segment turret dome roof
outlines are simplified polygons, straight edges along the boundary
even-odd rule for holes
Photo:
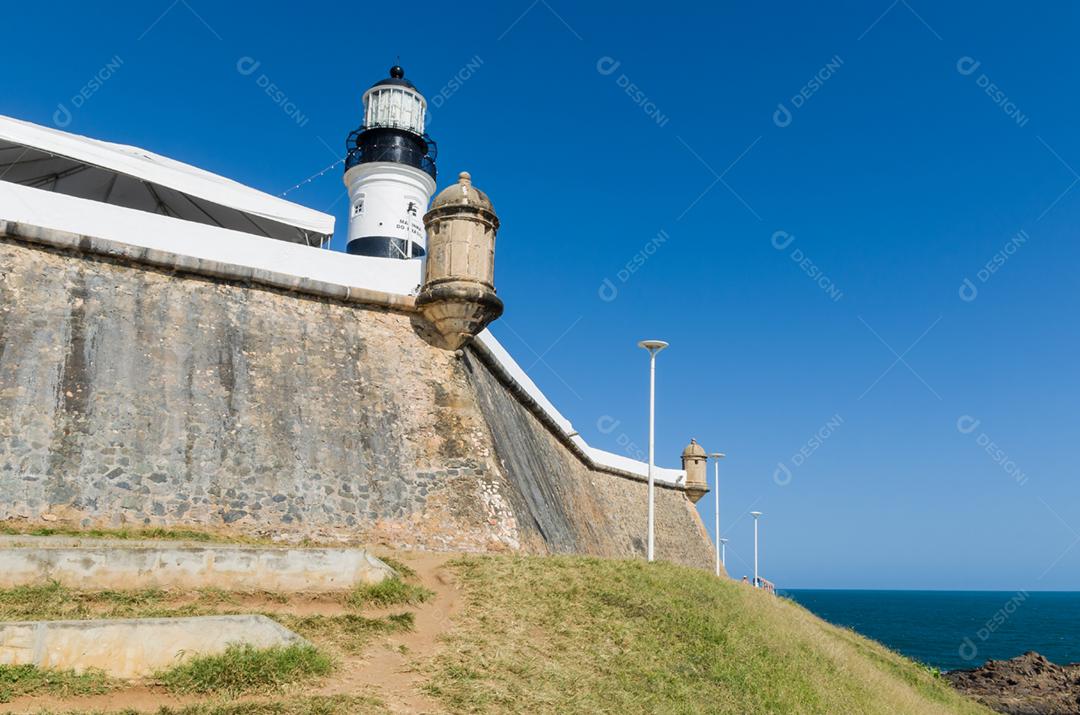
[[[461,171],[457,183],[451,185],[442,190],[434,199],[431,206],[431,210],[457,206],[475,209],[482,209],[494,214],[494,207],[486,194],[472,185],[470,173]]]
[[[682,457],[705,457],[706,453],[703,447],[695,441],[697,440],[692,438],[690,444],[683,450]]]

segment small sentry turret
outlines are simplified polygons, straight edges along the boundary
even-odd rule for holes
[[[707,456],[703,447],[697,443],[695,439],[691,439],[690,443],[684,450],[682,454],[682,465],[686,473],[686,482],[685,486],[688,498],[695,503],[708,492],[707,477]]]
[[[473,186],[469,173],[462,172],[457,183],[448,187],[438,194],[424,220],[428,238],[428,255],[423,286],[416,300],[417,309],[437,330],[443,347],[454,350],[470,340],[503,312],[503,304],[496,294],[494,286],[494,249],[499,220],[488,197]]]

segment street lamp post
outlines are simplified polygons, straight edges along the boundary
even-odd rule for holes
[[[762,512],[754,511],[750,513],[754,520],[754,587],[759,588],[760,586],[758,564],[758,525],[759,519],[762,515]]]
[[[726,544],[729,540],[725,538],[721,538],[719,541],[721,545],[721,560],[722,564],[726,569]]]
[[[722,561],[720,531],[720,510],[719,487],[719,460],[725,457],[725,453],[713,453],[709,456],[714,460],[714,516],[716,559],[715,573],[719,578],[721,571],[721,565]]]
[[[650,355],[650,396],[649,419],[649,452],[648,475],[648,523],[647,560],[651,563],[654,559],[655,538],[654,533],[654,516],[655,512],[654,493],[655,403],[655,361],[657,353],[668,347],[668,343],[660,340],[643,340],[638,343],[639,347],[648,350]]]

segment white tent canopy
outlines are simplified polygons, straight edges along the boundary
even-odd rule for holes
[[[321,246],[333,235],[334,220],[332,216],[286,201],[192,166],[135,147],[99,141],[0,115],[0,180],[77,197],[291,242]]]

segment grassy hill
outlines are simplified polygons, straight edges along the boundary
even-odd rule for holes
[[[616,713],[620,715],[683,713],[918,713],[990,713],[957,693],[939,675],[850,631],[830,626],[794,603],[702,571],[667,564],[574,557],[461,556],[407,551],[390,560],[403,577],[346,593],[227,592],[216,589],[83,591],[54,584],[0,589],[0,621],[186,616],[260,612],[305,636],[313,645],[297,651],[234,650],[219,656],[205,656],[141,681],[123,682],[97,675],[0,665],[0,711],[62,715],[157,713],[161,715],[373,715],[385,713]]]
[[[543,558],[468,558],[450,563],[465,588],[467,604],[443,651],[435,659],[426,690],[453,711],[487,713],[753,713],[989,713],[953,691],[939,675],[853,632],[831,626],[794,603],[703,572],[667,564],[571,557]]]

